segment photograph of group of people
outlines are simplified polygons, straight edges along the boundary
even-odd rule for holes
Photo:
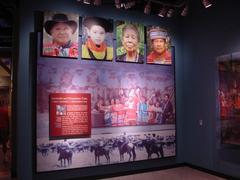
[[[117,64],[103,64],[99,65],[82,64],[78,67],[76,61],[71,61],[71,63],[63,61],[42,61],[37,65],[39,66],[38,75],[38,110],[43,113],[48,112],[49,94],[52,93],[87,93],[91,94],[92,127],[134,126],[138,125],[171,124],[175,124],[175,100],[174,79],[174,75],[171,69],[166,66],[148,66],[149,69],[143,66],[139,66],[136,71],[134,64],[129,64],[126,66],[122,67]]]
[[[174,109],[172,101],[173,97],[173,89],[167,91],[160,88],[158,90],[136,87],[138,88],[122,89],[120,88],[115,96],[111,98],[107,97],[108,98],[99,97],[95,105],[93,113],[94,117],[93,127],[99,127],[106,126],[104,127],[115,126],[151,125],[158,124],[171,124],[175,123],[174,114]]]
[[[50,57],[61,57],[76,58],[80,57],[85,60],[98,60],[124,62],[144,63],[151,64],[160,64],[171,65],[173,61],[173,57],[171,48],[171,44],[169,32],[164,28],[157,26],[149,26],[145,27],[143,24],[126,21],[114,20],[105,18],[92,16],[86,16],[80,18],[78,14],[66,13],[44,12],[43,32],[42,55]]]

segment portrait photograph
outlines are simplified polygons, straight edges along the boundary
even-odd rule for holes
[[[145,40],[144,29],[144,25],[125,21],[116,21],[116,40],[117,44],[116,51],[116,61],[120,62],[124,62],[143,63],[144,61],[144,44]]]
[[[43,32],[42,45],[42,56],[55,57],[77,58],[78,58],[79,50],[78,40],[79,22],[79,18],[78,14],[67,13],[51,12],[44,12]]]
[[[113,20],[99,17],[94,17],[90,16],[92,17],[83,17],[82,20],[82,27],[83,31],[82,38],[82,59],[91,60],[97,60],[112,61],[113,59]]]
[[[158,26],[148,26],[147,29],[147,63],[150,64],[160,64],[171,65],[173,60],[171,59],[173,58],[171,50],[171,45],[169,33],[167,30]]]

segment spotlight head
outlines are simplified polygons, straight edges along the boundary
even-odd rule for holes
[[[163,6],[160,10],[158,16],[163,17],[165,17],[168,10],[167,7]]]
[[[188,9],[189,9],[188,5],[185,5],[183,9],[182,8],[181,16],[185,17],[186,16],[188,15]]]
[[[173,16],[174,14],[174,9],[172,8],[171,7],[168,11],[166,16],[169,18]]]
[[[151,10],[151,1],[147,1],[149,2],[145,5],[144,12],[144,14],[150,14]]]
[[[118,9],[122,8],[121,7],[121,0],[115,0],[115,7]]]
[[[83,3],[86,4],[91,4],[91,0],[83,0]]]
[[[94,0],[94,5],[97,6],[101,5],[102,4],[102,0]]]
[[[135,6],[136,3],[135,0],[129,0],[125,2],[124,5],[125,9],[128,9],[134,6]]]
[[[212,6],[212,4],[211,0],[202,0],[202,2],[205,8],[208,8]]]

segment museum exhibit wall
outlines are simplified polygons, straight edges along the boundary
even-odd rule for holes
[[[53,1],[35,1],[33,2],[25,0],[20,3],[19,30],[19,60],[16,62],[18,67],[16,76],[17,78],[17,113],[16,111],[17,123],[17,174],[19,179],[52,179],[75,178],[80,177],[102,175],[133,171],[144,169],[162,167],[173,165],[184,162],[182,158],[183,148],[183,131],[184,131],[182,119],[183,115],[183,97],[182,76],[183,64],[182,53],[183,51],[182,46],[183,38],[182,40],[181,22],[177,18],[167,19],[162,19],[156,16],[147,16],[142,13],[122,10],[118,10],[112,7],[95,7],[83,5],[74,0],[68,1],[63,0]],[[147,161],[128,163],[110,165],[98,167],[92,167],[58,171],[43,173],[36,173],[35,150],[33,145],[36,143],[35,116],[35,93],[33,89],[36,83],[35,74],[36,66],[37,49],[35,48],[37,43],[38,31],[40,32],[39,25],[39,12],[51,11],[77,13],[80,15],[98,16],[107,18],[111,18],[115,20],[128,20],[141,23],[145,25],[164,25],[170,29],[172,38],[172,45],[175,46],[175,72],[176,94],[176,122],[177,126],[176,130],[177,144],[177,150],[176,157]]]
[[[217,1],[215,5],[209,9],[202,8],[201,2],[195,1],[191,3],[191,12],[184,20],[183,54],[184,66],[183,76],[184,98],[184,117],[183,126],[184,156],[183,158],[185,162],[208,169],[237,177],[240,177],[240,151],[239,146],[227,145],[221,145],[220,138],[219,116],[217,112],[217,107],[218,105],[216,100],[217,96],[217,65],[216,58],[219,56],[239,52],[240,48],[240,38],[239,34],[240,26],[240,22],[235,20],[239,18],[238,8],[240,4],[238,1],[231,0],[229,1]],[[201,127],[199,123],[202,119],[203,124]]]

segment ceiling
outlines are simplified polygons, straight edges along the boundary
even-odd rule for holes
[[[169,8],[175,8],[173,9],[183,8],[183,7],[189,0],[150,0],[150,1],[151,1],[151,14],[158,14],[161,7],[166,6]],[[138,11],[142,13],[144,12],[144,9],[149,0],[141,0],[135,0],[135,5],[129,9],[128,10],[134,11]],[[113,0],[102,0],[102,5],[106,4],[110,5],[115,6],[115,1]],[[128,2],[134,1],[132,0],[120,0],[120,3],[125,4]],[[77,0],[75,1],[81,2],[85,1],[83,0]],[[91,0],[92,4],[93,4],[94,0]]]

